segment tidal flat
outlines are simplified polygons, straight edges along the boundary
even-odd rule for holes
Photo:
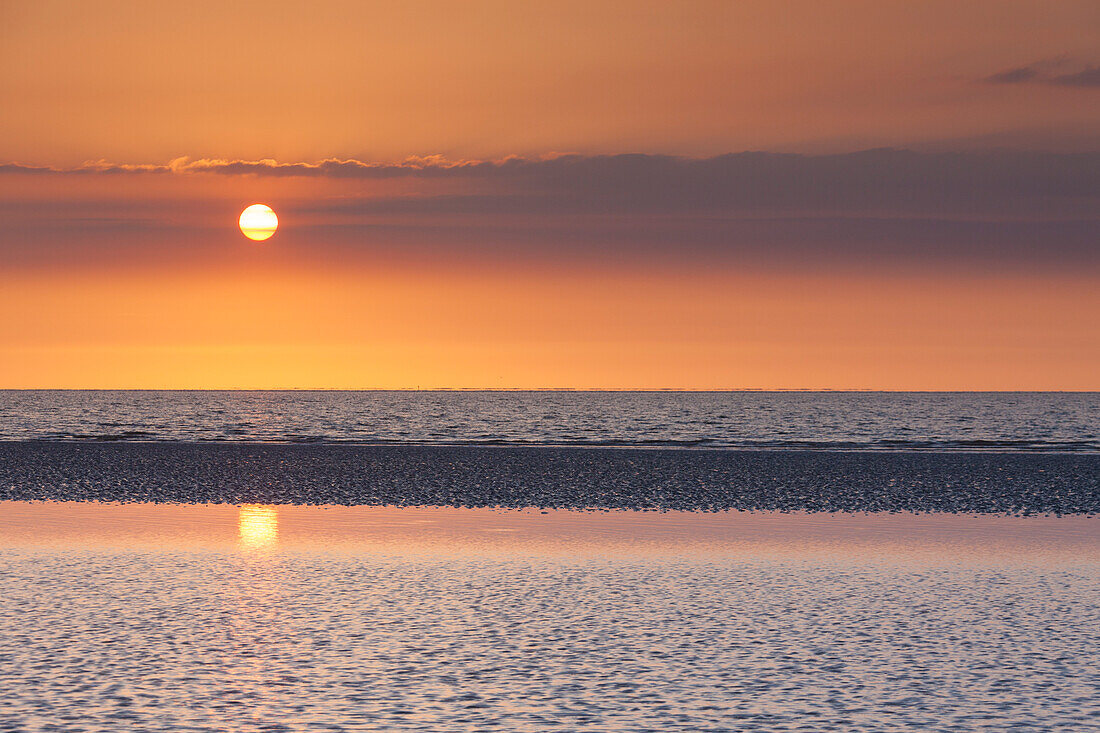
[[[1100,513],[1100,453],[997,451],[767,450],[604,447],[436,445],[358,445],[336,444],[47,441],[0,441],[0,499],[127,502],[347,505],[711,511],[729,510],[1091,515]]]

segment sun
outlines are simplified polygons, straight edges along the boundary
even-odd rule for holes
[[[256,241],[262,241],[271,237],[275,232],[278,226],[278,219],[272,208],[264,204],[253,204],[244,209],[239,218],[239,226],[243,234],[250,239]]]

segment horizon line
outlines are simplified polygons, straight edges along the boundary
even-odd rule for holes
[[[878,393],[1017,394],[1100,394],[1100,388],[1087,389],[952,389],[918,388],[914,389],[894,388],[787,388],[780,387],[758,388],[682,388],[672,387],[656,388],[546,387],[367,387],[361,388],[327,387],[89,387],[0,387],[0,392],[566,392],[589,393],[852,393]]]

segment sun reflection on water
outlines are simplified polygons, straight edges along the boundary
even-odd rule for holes
[[[278,516],[276,508],[258,505],[245,505],[240,507],[238,524],[240,546],[246,549],[257,549],[273,547],[278,541]]]

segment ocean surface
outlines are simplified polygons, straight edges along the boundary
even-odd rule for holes
[[[222,391],[0,391],[0,440],[158,441],[474,445],[648,446],[765,449],[936,451],[1013,451],[1100,452],[1100,393],[884,393],[862,392],[680,392]]]

